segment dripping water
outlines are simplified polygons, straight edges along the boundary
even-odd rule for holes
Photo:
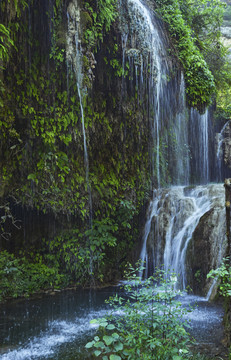
[[[82,94],[82,76],[83,78],[82,71],[82,60],[81,47],[79,37],[79,22],[72,19],[71,20],[75,22],[75,32],[74,36],[75,46],[75,54],[72,48],[72,58],[73,68],[75,73],[77,90],[79,98],[82,128],[83,137],[84,157],[84,162],[86,175],[86,181],[88,193],[89,203],[89,221],[90,229],[92,226],[92,197],[90,184],[89,177],[89,161],[87,145],[86,137],[85,122],[84,112],[83,101],[85,95]],[[70,26],[70,16],[67,10],[68,32],[71,33]],[[68,63],[67,64],[67,68],[69,68]]]
[[[127,33],[123,33],[121,38],[122,46],[122,83],[121,100],[121,104],[123,99],[123,98],[125,90],[124,88],[125,86],[125,54],[127,43],[128,35]]]
[[[70,15],[67,10],[68,29],[68,33],[71,34],[73,41],[74,39],[75,48],[72,40],[72,47],[69,56],[72,58],[68,60],[71,60],[76,78],[76,83],[79,100],[82,129],[83,136],[84,158],[85,173],[85,177],[87,188],[88,195],[89,215],[89,229],[91,230],[93,225],[92,214],[93,213],[92,208],[92,196],[90,183],[89,176],[89,161],[87,145],[85,125],[84,109],[83,102],[84,98],[87,94],[83,94],[82,83],[83,78],[82,69],[82,56],[81,43],[79,38],[79,34],[80,30],[79,27],[79,23],[76,19],[72,19]],[[93,271],[93,255],[91,249],[90,243],[90,239],[88,239],[89,246],[90,252],[90,262],[89,266],[91,283],[92,286],[94,284]],[[74,34],[70,26],[70,19],[74,24]],[[67,67],[69,66],[67,62]]]
[[[84,142],[84,159],[86,174],[86,182],[88,191],[89,201],[89,225],[91,229],[92,227],[92,197],[90,184],[89,177],[89,163],[87,147],[86,139],[85,126],[84,117],[84,113],[82,101],[81,91],[78,83],[77,82],[77,87],[80,103],[81,115],[82,123],[82,127]]]

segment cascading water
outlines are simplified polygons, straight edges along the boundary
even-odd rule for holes
[[[207,242],[206,247],[207,251],[213,251],[215,258],[211,258],[212,266],[218,267],[225,251],[225,233],[224,214],[220,213],[224,199],[224,190],[222,185],[211,185],[190,187],[180,186],[174,186],[168,189],[159,189],[154,191],[153,199],[148,210],[147,219],[144,232],[141,256],[142,262],[146,261],[146,270],[144,274],[139,274],[146,276],[151,275],[156,267],[164,269],[166,273],[168,272],[177,274],[177,279],[176,288],[185,289],[188,284],[187,277],[191,271],[191,267],[186,264],[187,253],[189,244],[203,216],[207,214],[208,218],[207,223],[211,222],[216,230],[215,232],[211,229],[204,229],[204,235],[201,234],[200,242]],[[214,284],[208,283],[208,290],[212,288]],[[213,216],[213,214],[220,214],[218,218]],[[211,246],[209,237],[213,237]],[[218,219],[219,225],[215,225]]]
[[[125,0],[122,5],[127,7],[131,22],[130,20],[129,43],[130,49],[126,51],[130,61],[130,68],[132,68],[132,61],[135,66],[135,77],[136,87],[139,97],[142,98],[143,90],[143,80],[144,76],[142,72],[148,70],[143,68],[143,62],[142,51],[137,50],[141,41],[146,56],[149,60],[149,74],[147,79],[149,96],[149,108],[147,112],[152,115],[152,126],[151,124],[153,143],[155,144],[156,154],[152,156],[152,172],[158,187],[160,184],[160,133],[161,115],[160,111],[161,107],[160,103],[163,98],[164,91],[167,75],[167,68],[165,48],[156,26],[154,26],[151,14],[143,3],[138,0]],[[123,65],[124,63],[124,50],[128,45],[127,36],[125,41],[123,43]],[[138,71],[138,63],[141,75],[140,78],[140,86],[139,88]]]
[[[190,146],[192,150],[191,173],[192,174],[191,179],[192,183],[206,184],[210,181],[209,166],[209,112],[208,110],[202,115],[197,111],[195,109],[191,109],[190,114],[190,131],[191,137],[190,142]]]
[[[123,0],[121,7],[121,23],[123,59],[122,58],[123,69],[125,69],[125,63],[127,58],[129,62],[130,76],[130,83],[126,85],[136,90],[138,105],[143,107],[144,112],[149,119],[151,138],[149,149],[151,169],[151,176],[153,185],[158,188],[164,183],[183,184],[188,184],[190,173],[190,159],[188,135],[188,118],[185,97],[185,87],[183,74],[177,69],[175,78],[171,75],[174,67],[167,53],[166,49],[170,46],[161,26],[160,21],[155,14],[155,12],[147,7],[145,3],[138,0]],[[124,93],[126,84],[123,78],[122,92]]]
[[[192,237],[192,235],[200,219],[210,208],[210,202],[207,189],[203,187],[197,187],[185,193],[185,189],[181,187],[177,189],[173,189],[169,191],[176,191],[178,199],[176,202],[176,207],[172,215],[169,228],[166,235],[166,240],[164,254],[164,267],[165,271],[175,272],[177,274],[178,280],[177,286],[184,289],[186,288],[187,283],[185,267],[185,260],[188,244]]]
[[[173,130],[175,135],[175,148],[176,146],[175,152],[177,159],[172,170],[172,174],[173,182],[176,186],[182,184],[187,185],[189,184],[190,176],[190,154],[188,140],[188,122],[186,105],[185,96],[185,85],[183,73],[181,73],[181,77],[179,89],[179,100],[177,106],[177,112]]]
[[[146,113],[152,116],[152,143],[150,147],[152,168],[151,174],[154,186],[158,189],[154,191],[153,198],[149,206],[146,224],[144,230],[143,241],[140,256],[142,264],[146,262],[145,276],[153,272],[155,267],[163,267],[167,271],[175,271],[178,275],[178,286],[184,289],[187,283],[187,272],[185,268],[185,264],[187,249],[194,231],[203,215],[209,211],[211,204],[209,195],[205,187],[199,186],[188,191],[183,186],[171,188],[167,190],[160,189],[165,166],[170,178],[170,185],[208,184],[210,180],[210,166],[210,138],[209,134],[210,120],[209,109],[202,115],[194,109],[188,110],[186,106],[185,95],[185,86],[183,74],[179,72],[174,79],[170,74],[171,66],[166,53],[167,42],[153,10],[149,9],[144,2],[137,0],[124,0],[130,20],[123,38],[123,68],[125,63],[125,55],[129,58],[130,68],[134,67],[133,73],[135,74],[133,81],[138,93],[138,98],[142,98],[144,92],[148,93],[148,108]],[[140,73],[140,81],[138,81],[138,68]],[[151,70],[147,73],[147,68]]]
[[[231,120],[227,121],[221,130],[220,133],[217,134],[217,149],[216,153],[217,165],[217,180],[220,181],[222,180],[222,172],[223,154],[224,136],[224,135],[226,128],[230,125],[230,121]]]
[[[150,273],[156,267],[164,267],[164,270],[177,273],[178,281],[177,286],[184,289],[186,285],[185,256],[188,243],[197,224],[200,218],[205,212],[209,210],[210,202],[205,188],[197,188],[190,190],[181,186],[168,189],[159,190],[159,194],[152,203],[154,205],[151,210],[147,222],[150,226],[145,231],[145,237],[143,253],[146,253],[147,263],[147,269]],[[147,241],[149,242],[149,246],[147,247]],[[153,259],[153,252],[155,255]],[[152,222],[152,231],[151,229]]]

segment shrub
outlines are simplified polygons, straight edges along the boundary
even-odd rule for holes
[[[174,298],[180,293],[174,290],[174,285],[176,281],[176,276],[170,276],[168,279],[163,271],[157,271],[155,275],[142,282],[137,274],[138,270],[130,266],[127,272],[126,277],[127,281],[124,286],[124,297],[117,294],[109,299],[108,302],[112,308],[111,315],[104,318],[93,320],[90,322],[99,324],[99,330],[97,336],[91,341],[86,344],[86,349],[91,349],[94,357],[105,360],[136,359],[166,359],[179,360],[184,358],[188,355],[187,345],[189,342],[189,335],[185,329],[186,323],[181,319],[186,310],[181,307],[181,303]]]

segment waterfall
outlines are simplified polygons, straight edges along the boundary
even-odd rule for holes
[[[185,97],[185,85],[183,73],[179,69],[175,71],[175,76],[172,75],[174,65],[168,55],[166,50],[170,45],[163,31],[161,24],[154,11],[149,9],[145,3],[138,0],[123,0],[121,7],[122,57],[122,65],[124,70],[126,58],[129,60],[130,82],[126,84],[131,89],[135,89],[136,91],[138,106],[142,107],[149,121],[151,140],[149,146],[150,162],[152,183],[154,187],[158,188],[165,184],[189,184],[190,178],[189,120]],[[122,80],[122,94],[124,94],[126,85],[124,77]]]
[[[209,134],[208,136],[209,130],[209,112],[207,108],[206,113],[202,115],[196,110],[191,108],[190,117],[190,126],[191,142],[190,142],[192,154],[191,171],[193,175],[192,182],[195,183],[204,184],[208,183],[210,179],[209,168]]]
[[[161,102],[163,102],[164,94],[164,90],[166,83],[168,69],[166,59],[165,47],[163,44],[157,25],[157,21],[145,5],[140,0],[124,0],[124,6],[127,6],[128,14],[130,17],[130,32],[128,33],[130,49],[127,49],[127,53],[131,70],[135,65],[135,78],[136,88],[138,95],[138,102],[140,97],[142,100],[144,79],[146,76],[149,96],[149,101],[147,113],[151,116],[151,127],[153,143],[155,150],[155,155],[152,147],[151,161],[152,163],[152,175],[158,188],[160,185],[160,128],[162,120],[161,117]],[[123,41],[123,67],[124,65],[124,49],[128,45],[127,36],[125,41]],[[143,59],[145,58],[149,60],[148,67],[144,66]],[[140,72],[140,82],[138,78],[138,65]],[[142,43],[142,50],[139,46],[139,43]],[[148,77],[146,74],[148,71]]]
[[[217,134],[217,146],[216,157],[217,163],[218,179],[216,180],[221,181],[222,179],[222,172],[223,154],[224,134],[227,126],[230,124],[230,120],[228,121],[227,121],[221,130],[221,132]]]
[[[187,281],[186,277],[185,262],[187,248],[193,233],[200,219],[210,208],[210,202],[205,189],[200,187],[187,191],[181,186],[165,190],[160,188],[164,174],[161,166],[165,162],[167,171],[171,174],[171,184],[186,185],[191,182],[204,183],[209,182],[209,138],[208,134],[209,116],[208,110],[203,116],[193,109],[189,113],[186,107],[185,94],[185,84],[183,75],[180,71],[174,78],[170,75],[171,69],[166,52],[167,42],[155,15],[144,3],[138,0],[124,0],[130,20],[128,27],[124,32],[122,44],[123,54],[123,68],[126,54],[129,59],[129,63],[134,75],[133,84],[141,100],[144,92],[148,93],[148,108],[146,112],[152,118],[151,127],[152,135],[151,158],[152,170],[151,174],[154,184],[158,190],[154,190],[152,199],[149,206],[147,218],[144,230],[142,246],[140,256],[141,264],[146,264],[145,275],[141,271],[140,276],[147,275],[153,272],[154,268],[163,266],[165,270],[175,271],[178,275],[178,284],[179,288],[185,288]],[[140,74],[140,83],[138,79],[138,62]],[[196,172],[196,176],[193,180],[191,174]],[[144,91],[144,84],[149,84]]]
[[[177,274],[178,280],[177,285],[181,288],[185,289],[187,284],[186,279],[185,260],[188,244],[192,237],[192,235],[200,219],[210,208],[210,202],[207,189],[203,187],[197,187],[192,190],[186,195],[183,188],[178,189],[179,201],[181,204],[179,212],[176,212],[170,223],[168,232],[172,235],[166,243],[164,253],[164,267],[166,271],[174,272]],[[187,214],[186,219],[181,220],[186,209]]]
[[[177,286],[183,290],[187,284],[187,279],[185,265],[185,258],[188,245],[194,231],[201,217],[210,209],[211,203],[207,188],[202,186],[198,186],[194,188],[189,188],[181,186],[177,186],[169,189],[163,189],[158,191],[158,195],[155,193],[149,209],[144,232],[141,261],[146,261],[147,271],[153,272],[155,267],[163,267],[166,272],[173,272],[177,274]],[[153,250],[154,249],[155,256],[153,259]]]
[[[173,175],[173,185],[185,185],[189,184],[190,176],[190,156],[188,136],[188,121],[186,104],[185,97],[185,85],[183,73],[181,73],[179,91],[179,100],[177,105],[178,109],[174,126],[175,139],[175,143],[176,149],[175,148],[176,159],[173,170],[172,169]]]

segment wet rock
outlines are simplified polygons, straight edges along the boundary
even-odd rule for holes
[[[223,185],[211,185],[208,187],[212,202],[209,212],[208,210],[200,220],[193,234],[187,253],[187,271],[191,286],[193,291],[206,296],[212,285],[215,289],[211,295],[212,299],[216,293],[216,285],[213,279],[207,279],[207,275],[210,270],[218,268],[225,254],[227,246],[226,233],[226,224],[225,209],[224,205],[225,201],[224,189]]]

